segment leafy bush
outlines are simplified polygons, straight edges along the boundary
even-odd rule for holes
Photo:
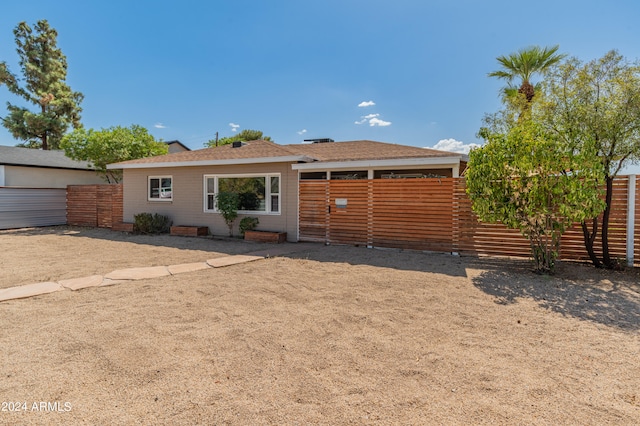
[[[156,213],[152,215],[151,213],[142,213],[134,215],[134,232],[141,234],[153,234],[168,233],[172,224],[172,220],[167,216],[161,215]]]
[[[259,219],[255,217],[244,217],[240,222],[239,228],[242,236],[243,235],[244,237],[245,232],[248,231],[254,230],[259,223]]]
[[[233,224],[238,215],[237,211],[240,206],[240,198],[238,193],[230,192],[220,192],[215,196],[216,209],[220,212],[229,228],[229,236],[233,236]]]

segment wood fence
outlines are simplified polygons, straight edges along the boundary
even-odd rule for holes
[[[71,185],[67,187],[67,224],[71,225],[95,227],[112,228],[114,224],[122,223],[123,217],[123,184],[111,185],[103,184],[105,185]]]
[[[314,241],[332,244],[347,244],[440,251],[479,255],[498,255],[530,257],[530,243],[516,230],[509,229],[500,224],[488,224],[479,222],[471,209],[471,203],[465,191],[465,178],[443,178],[439,179],[385,179],[342,181],[312,180],[300,182],[299,203],[299,240],[304,241]],[[633,256],[636,263],[640,263],[640,177],[630,183],[628,175],[615,179],[609,234],[610,254],[622,260]],[[559,258],[570,260],[587,260],[588,256],[584,247],[583,234],[580,224],[576,224],[563,234]],[[633,231],[634,253],[627,253],[628,244],[627,237],[628,229]],[[601,252],[601,242],[599,236],[595,243],[596,253]]]

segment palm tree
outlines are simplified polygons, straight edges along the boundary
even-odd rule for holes
[[[506,56],[500,56],[495,59],[502,65],[503,69],[489,73],[488,76],[507,80],[508,86],[503,90],[507,98],[519,93],[523,94],[527,100],[527,104],[531,103],[535,95],[535,88],[530,81],[533,75],[537,73],[544,73],[548,68],[562,60],[567,55],[556,53],[560,46],[557,45],[550,48],[546,47],[542,48],[535,46],[522,49],[515,53],[510,54]],[[521,78],[521,83],[518,89],[512,83],[515,78]]]

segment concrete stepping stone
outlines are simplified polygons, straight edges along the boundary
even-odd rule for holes
[[[103,277],[110,280],[136,280],[154,278],[171,275],[170,274],[166,266],[157,266],[153,267],[143,267],[122,269],[113,271]]]
[[[216,268],[229,266],[237,264],[244,263],[264,259],[264,256],[240,255],[231,256],[219,258],[209,259],[206,263],[212,267]]]
[[[106,278],[105,277],[100,285],[99,284],[100,287],[113,285],[117,284],[124,283],[131,281],[132,280],[127,280],[121,279],[123,280],[117,280]]]
[[[198,262],[196,263],[191,263],[183,264],[171,265],[167,267],[170,274],[172,275],[189,272],[192,272],[205,269],[209,269],[211,267],[205,262]]]
[[[81,277],[82,278],[69,279],[58,281],[59,284],[66,288],[70,289],[74,291],[90,287],[102,286],[104,279],[102,275],[91,275],[93,276]]]
[[[0,301],[30,297],[54,292],[64,290],[63,286],[56,282],[43,282],[41,283],[29,284],[20,286],[12,287],[0,290]]]

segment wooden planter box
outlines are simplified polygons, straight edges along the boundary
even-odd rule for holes
[[[134,224],[132,223],[114,223],[111,228],[113,231],[117,231],[126,232],[132,233],[134,228]]]
[[[170,235],[185,236],[207,236],[209,232],[209,228],[205,226],[172,226],[170,229]]]
[[[244,239],[248,241],[262,242],[273,243],[282,243],[286,242],[287,232],[280,232],[258,231],[245,231]]]

